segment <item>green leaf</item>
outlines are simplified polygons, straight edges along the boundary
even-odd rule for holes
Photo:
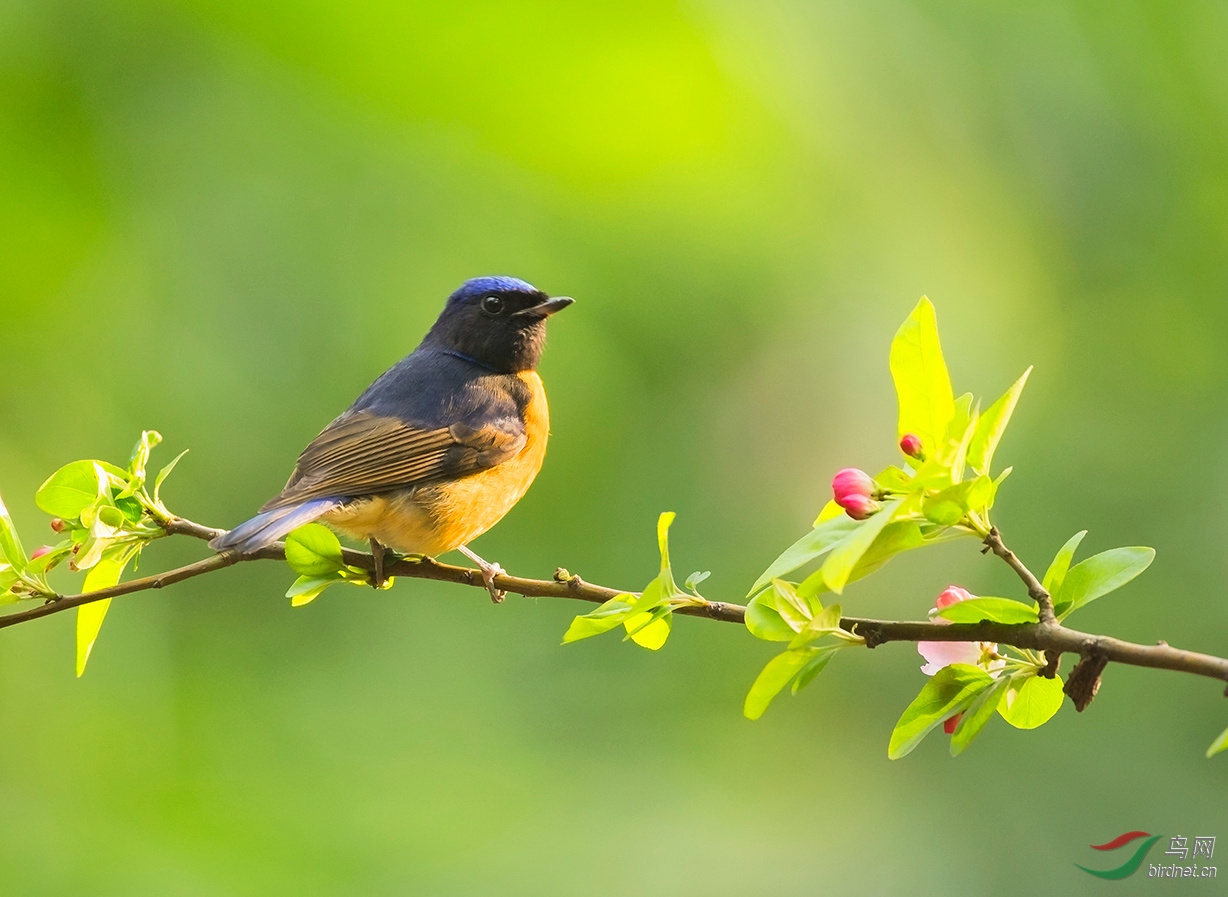
[[[346,580],[339,571],[334,573],[317,576],[302,575],[295,581],[287,592],[286,597],[290,598],[292,607],[299,607],[314,601],[327,587]]]
[[[160,470],[156,476],[154,483],[154,491],[153,498],[156,503],[160,503],[160,488],[179,462],[189,451],[185,449],[171,461]]]
[[[953,664],[942,669],[932,677],[899,719],[891,736],[888,753],[889,759],[899,759],[910,753],[930,731],[952,716],[968,708],[980,693],[993,685],[994,678],[977,667],[964,664]]]
[[[1053,560],[1044,577],[1043,586],[1051,595],[1055,595],[1062,585],[1068,572],[1077,549],[1088,531],[1084,530],[1071,537],[1059,551]]]
[[[827,502],[814,522],[812,526],[817,527],[821,524],[840,517],[847,517],[845,510],[832,499]]]
[[[746,697],[743,710],[745,718],[756,720],[761,717],[776,695],[783,689],[822,652],[829,658],[834,649],[828,648],[805,647],[800,649],[791,649],[775,657],[765,666],[756,679]],[[817,670],[810,674],[810,678],[817,674]]]
[[[108,610],[112,599],[106,598],[78,607],[76,630],[76,677],[82,676]],[[95,592],[110,588],[117,584],[134,550],[131,546],[108,550],[95,565],[91,567],[84,582],[83,593]]]
[[[145,515],[145,510],[139,501],[133,498],[120,496],[115,498],[115,506],[122,514],[125,519],[131,523],[140,523]]]
[[[130,459],[129,472],[135,480],[144,481],[146,474],[146,469],[152,449],[162,442],[163,438],[158,431],[143,431],[134,448]]]
[[[117,531],[124,527],[126,521],[125,516],[119,508],[113,506],[105,505],[98,508],[97,520],[110,529]]]
[[[842,645],[828,645],[819,647],[817,654],[810,661],[796,676],[793,680],[791,690],[794,695],[811,682],[825,667]]]
[[[831,551],[822,567],[822,578],[827,587],[837,594],[841,594],[855,567],[902,506],[903,499],[896,499],[884,503],[881,509],[867,520],[861,522],[860,526],[838,543]]]
[[[1205,754],[1208,759],[1215,755],[1228,749],[1228,728],[1212,743]]]
[[[711,571],[695,571],[685,581],[685,588],[693,592],[697,591],[698,586],[711,576]]]
[[[774,589],[768,589],[761,592],[748,603],[745,615],[745,624],[749,631],[757,638],[770,641],[791,641],[796,632],[776,608],[776,598]]]
[[[817,602],[813,606],[799,595],[796,588],[793,584],[778,579],[773,581],[771,593],[775,596],[773,605],[784,621],[796,632],[800,631],[812,618],[814,613],[822,609],[821,605]]]
[[[944,462],[950,465],[952,483],[958,483],[962,481],[966,464],[967,453],[979,419],[979,408],[973,408],[973,397],[969,392],[955,401],[955,413],[948,427],[944,446],[940,447],[937,456]]]
[[[923,513],[927,520],[941,526],[953,526],[961,520],[967,512],[962,503],[949,497],[949,489],[935,496],[927,496],[922,504]]]
[[[66,519],[77,519],[84,509],[93,504],[99,497],[100,489],[97,462],[88,459],[71,463],[59,469],[41,486],[36,494],[36,505],[48,514]]]
[[[924,296],[894,337],[890,352],[890,367],[899,402],[899,437],[911,432],[919,437],[927,454],[933,454],[945,433],[954,412],[954,395],[939,339],[934,307]]]
[[[1060,619],[1130,582],[1148,568],[1155,558],[1155,550],[1147,547],[1129,547],[1110,550],[1089,558],[1069,570],[1054,600],[1055,611]]]
[[[982,414],[977,424],[976,431],[967,451],[967,465],[978,474],[989,475],[995,451],[1006,429],[1020,396],[1033,369],[1029,367],[998,401]]]
[[[1050,720],[1059,710],[1064,699],[1063,683],[1060,677],[1049,679],[1030,673],[1022,676],[1012,676],[997,708],[1000,715],[1015,728],[1027,730],[1037,728]]]
[[[666,642],[670,634],[672,626],[672,610],[667,606],[660,606],[653,611],[636,613],[624,620],[623,624],[628,633],[627,637],[638,645],[650,650],[659,650]]]
[[[747,596],[755,595],[773,581],[809,563],[829,551],[838,543],[860,527],[861,523],[847,516],[842,509],[840,516],[822,522],[787,549],[770,565],[756,581]]]
[[[1002,695],[1006,689],[1009,681],[1007,677],[997,678],[992,686],[980,693],[965,712],[952,735],[950,746],[951,756],[958,756],[968,747],[993,716],[999,704]]]
[[[926,544],[919,525],[912,520],[897,520],[887,525],[860,559],[849,576],[848,582],[852,583],[872,574],[883,567],[886,563],[899,554]],[[828,590],[821,568],[797,586],[797,593],[806,600]]]
[[[569,643],[601,634],[615,628],[630,616],[636,612],[634,595],[628,593],[618,595],[610,599],[591,612],[574,618],[563,638],[563,644]]]
[[[668,533],[670,527],[676,518],[676,512],[664,512],[659,515],[657,530],[658,542],[661,560],[661,575],[668,578],[668,584],[673,586],[673,579],[669,556]],[[671,591],[677,591],[675,586]]]
[[[957,623],[974,623],[984,621],[991,621],[1009,624],[1038,622],[1038,612],[1035,606],[1004,598],[992,597],[978,597],[950,605],[937,611],[934,615]]]
[[[842,607],[837,603],[821,609],[791,642],[790,648],[800,648],[825,636],[831,636],[846,646],[851,645],[865,645],[864,639],[843,628],[840,624],[842,619]]]
[[[338,572],[345,567],[341,546],[335,534],[322,524],[309,523],[291,532],[286,539],[286,560],[290,567],[296,572],[305,577],[319,577]]]
[[[24,569],[27,563],[27,557],[21,544],[18,534],[7,509],[0,498],[0,560],[15,570]]]

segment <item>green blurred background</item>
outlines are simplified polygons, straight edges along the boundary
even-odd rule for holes
[[[1074,530],[1090,528],[1086,550],[1147,543],[1160,550],[1153,573],[1081,614],[1081,626],[1225,654],[1228,412],[1228,12],[1222,3],[1033,3],[1010,11],[962,2],[404,3],[2,0],[0,17],[0,488],[29,544],[51,538],[32,492],[57,465],[84,456],[124,460],[141,427],[165,433],[162,461],[190,446],[166,493],[172,508],[204,523],[233,526],[280,487],[298,450],[377,374],[412,348],[454,286],[474,274],[512,273],[579,302],[554,321],[543,373],[551,392],[554,434],[546,467],[526,499],[475,547],[519,574],[548,576],[560,563],[592,581],[637,588],[654,574],[656,513],[676,509],[675,566],[715,571],[704,592],[735,601],[771,558],[809,526],[835,468],[892,461],[895,407],[885,360],[891,334],[923,292],[936,301],[957,389],[994,397],[1031,362],[1038,368],[999,458],[1017,469],[1000,500],[999,520],[1016,549],[1039,568]],[[574,606],[515,598],[495,609],[480,594],[407,580],[386,594],[337,589],[301,611],[281,597],[292,575],[274,564],[249,566],[115,603],[84,679],[74,679],[70,614],[0,633],[0,816],[4,894],[734,895],[1216,892],[1216,884],[1091,880],[1071,864],[1115,865],[1087,848],[1128,830],[1228,838],[1228,760],[1201,755],[1228,720],[1228,706],[1213,682],[1113,667],[1092,710],[1023,734],[996,723],[957,761],[937,736],[900,763],[885,759],[890,726],[924,681],[909,645],[839,659],[810,689],[751,724],[739,715],[744,692],[774,649],[735,627],[684,619],[659,655],[607,638],[560,648]],[[1018,587],[966,542],[903,558],[847,595],[850,612],[917,618],[949,581],[992,595]],[[158,544],[145,570],[201,557],[201,545]]]

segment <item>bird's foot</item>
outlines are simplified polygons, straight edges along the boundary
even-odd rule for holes
[[[378,590],[388,588],[392,578],[386,574],[386,569],[401,560],[410,559],[395,552],[372,537],[369,541],[372,555],[374,560],[374,570],[371,580],[371,585]]]
[[[506,573],[500,564],[487,562],[467,547],[463,546],[458,549],[477,565],[482,574],[483,581],[490,595],[492,602],[496,604],[502,603],[507,593],[495,586],[495,577]]]

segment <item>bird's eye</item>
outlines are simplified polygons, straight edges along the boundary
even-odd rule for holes
[[[500,314],[504,310],[505,304],[503,299],[498,296],[491,295],[484,298],[481,303],[482,310],[489,314],[494,315]]]

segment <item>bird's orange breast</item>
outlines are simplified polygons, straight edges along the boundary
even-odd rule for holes
[[[526,443],[515,456],[493,467],[455,480],[418,487],[410,492],[380,496],[344,507],[326,517],[327,522],[348,535],[361,539],[374,538],[396,551],[436,556],[466,544],[498,523],[526,492],[543,464],[549,433],[549,412],[543,383],[536,371],[517,374],[529,389],[530,398],[523,410]]]

